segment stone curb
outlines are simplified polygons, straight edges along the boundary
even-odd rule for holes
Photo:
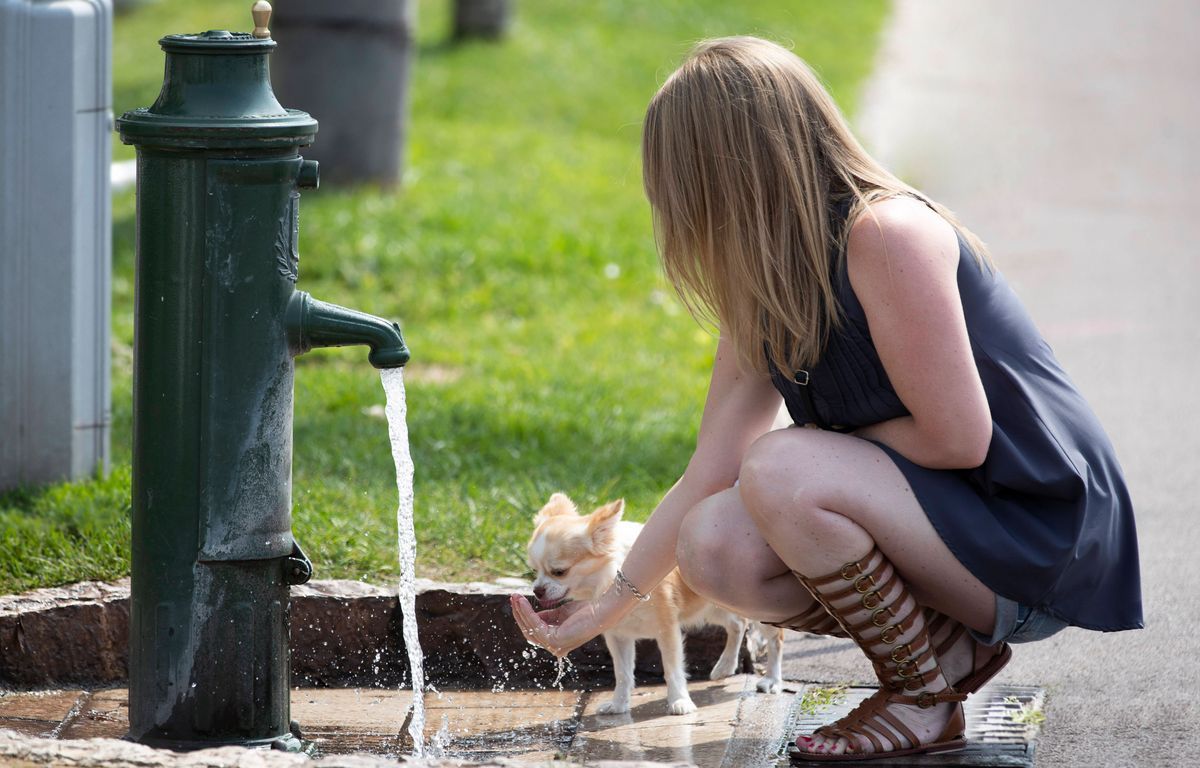
[[[58,685],[113,684],[128,679],[129,580],[113,582],[88,582],[0,597],[0,685],[31,688]],[[409,676],[397,597],[391,589],[352,581],[316,581],[291,589],[292,680],[295,685],[332,686],[392,686],[406,684]],[[520,588],[484,583],[452,584],[418,580],[417,613],[428,682],[440,688],[469,687],[546,687],[555,680],[557,667],[552,657],[527,645],[512,619],[507,596]],[[611,661],[599,637],[572,653],[565,685],[579,687],[612,685]],[[692,678],[705,678],[719,655],[725,638],[721,628],[707,627],[687,636],[686,651]],[[637,673],[644,680],[661,680],[661,661],[653,641],[639,642]],[[743,651],[742,671],[753,671],[748,654]]]
[[[405,758],[399,761],[370,755],[331,756],[313,760],[303,755],[267,750],[254,750],[237,747],[224,747],[185,753],[175,753],[117,739],[58,740],[30,737],[0,729],[0,763],[8,766],[50,768],[237,768],[301,768],[308,765],[317,768],[392,768],[396,766],[419,768],[558,768],[578,768],[578,763],[554,761],[533,764],[503,759],[482,763],[453,760]],[[594,768],[687,768],[689,764],[601,761],[588,764]]]

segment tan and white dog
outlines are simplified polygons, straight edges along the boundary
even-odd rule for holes
[[[645,638],[655,638],[660,650],[668,693],[668,708],[671,714],[687,714],[697,709],[687,692],[682,630],[713,623],[726,631],[726,645],[708,677],[715,680],[735,674],[748,620],[705,600],[685,585],[675,569],[651,592],[649,601],[637,605],[618,625],[603,635],[613,661],[615,684],[613,699],[599,707],[601,713],[629,712],[634,682],[635,640]],[[535,529],[527,547],[528,564],[536,574],[533,590],[542,610],[566,601],[595,599],[611,586],[619,567],[642,528],[641,524],[622,520],[624,500],[616,500],[582,517],[571,500],[565,494],[555,493],[534,518]],[[782,630],[764,626],[767,655],[767,674],[758,684],[759,691],[779,691]]]

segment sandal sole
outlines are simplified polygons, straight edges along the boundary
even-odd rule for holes
[[[873,753],[845,753],[838,755],[825,755],[805,752],[793,746],[788,751],[789,760],[794,765],[813,763],[846,762],[860,762],[878,759],[892,758],[923,754],[939,754],[959,751],[965,748],[967,744],[966,739],[961,738],[906,749]]]

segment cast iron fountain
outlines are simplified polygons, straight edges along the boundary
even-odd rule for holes
[[[266,27],[270,7],[257,2],[254,33],[170,34],[159,41],[167,57],[162,91],[152,107],[128,111],[117,121],[123,142],[137,146],[137,254],[133,400],[132,581],[129,677],[129,738],[155,746],[189,749],[230,744],[300,749],[289,709],[288,589],[309,579],[313,568],[291,533],[293,357],[318,346],[369,345],[369,361],[378,368],[402,367],[410,356],[396,323],[319,301],[298,290],[298,189],[318,186],[317,164],[300,157],[298,148],[312,144],[318,125],[308,114],[280,106],[269,84],[268,57],[275,45]]]

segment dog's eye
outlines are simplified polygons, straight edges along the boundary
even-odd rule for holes
[[[563,576],[567,573],[567,569],[555,569],[550,572],[553,577],[558,578]]]

